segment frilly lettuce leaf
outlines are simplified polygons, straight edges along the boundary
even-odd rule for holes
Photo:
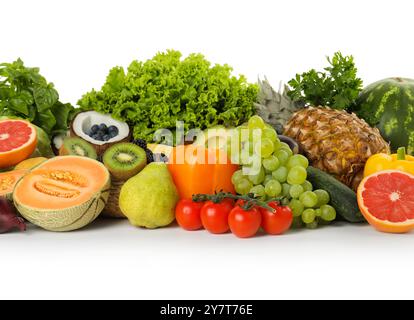
[[[218,125],[237,126],[247,121],[250,116],[254,114],[254,103],[257,99],[258,89],[257,85],[248,83],[245,77],[241,76],[237,77],[232,75],[232,68],[227,65],[213,65],[200,54],[192,54],[182,60],[181,52],[171,50],[156,55],[151,59],[144,62],[138,61],[133,61],[128,68],[126,73],[122,66],[111,69],[105,83],[100,91],[93,90],[82,97],[78,102],[82,110],[95,110],[102,113],[108,113],[119,120],[125,121],[133,127],[134,137],[152,141],[155,132],[159,129],[167,129],[174,130],[176,126],[176,121],[185,121],[184,130],[196,128],[204,129]]]

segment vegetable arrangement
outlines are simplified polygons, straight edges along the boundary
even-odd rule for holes
[[[414,120],[410,113],[412,108],[412,80],[398,78],[379,82],[364,89],[352,56],[344,56],[339,52],[327,60],[330,65],[321,72],[313,70],[297,75],[281,93],[275,91],[267,80],[250,85],[243,76],[235,77],[228,65],[213,65],[200,54],[193,54],[183,59],[178,51],[166,51],[144,62],[133,61],[126,72],[121,66],[111,70],[101,90],[88,92],[79,101],[80,109],[60,103],[55,88],[41,76],[37,68],[26,68],[21,60],[0,66],[0,233],[15,229],[26,230],[24,219],[49,231],[70,231],[86,227],[100,216],[128,219],[132,226],[150,229],[170,226],[175,219],[180,227],[188,231],[205,230],[212,234],[231,233],[240,238],[250,238],[261,232],[271,235],[281,235],[293,228],[305,227],[311,229],[328,226],[338,219],[351,223],[368,222],[381,232],[402,233],[414,229],[414,169],[412,152]],[[169,145],[152,143],[159,129],[173,131],[174,138]],[[177,121],[183,121],[183,133],[175,130]],[[193,142],[187,139],[193,128],[197,134]]]

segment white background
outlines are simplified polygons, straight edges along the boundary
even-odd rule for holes
[[[63,100],[75,103],[87,91],[101,86],[110,68],[116,65],[126,66],[134,59],[148,59],[158,51],[173,48],[184,53],[203,52],[210,61],[231,64],[237,73],[245,74],[251,82],[266,74],[276,86],[279,80],[288,81],[295,73],[325,66],[324,57],[340,50],[345,54],[353,54],[365,84],[390,76],[414,77],[413,2],[408,0],[380,1],[307,1],[241,1],[216,0],[202,1],[128,1],[124,0],[110,1],[44,1],[0,0],[1,29],[0,34],[0,61],[11,61],[20,56],[29,66],[39,66],[48,80],[54,82]],[[259,237],[248,240],[238,240],[231,235],[211,236],[205,232],[187,233],[176,227],[153,231],[135,229],[126,222],[99,221],[87,229],[67,234],[56,234],[32,228],[25,234],[0,234],[0,298],[147,298],[151,299],[210,298],[239,299],[310,298],[413,298],[414,234],[396,236],[377,233],[368,226],[339,225],[316,230],[294,232],[282,237]]]

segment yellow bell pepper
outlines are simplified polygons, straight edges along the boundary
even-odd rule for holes
[[[409,173],[414,175],[414,156],[406,155],[404,146],[398,149],[397,154],[390,155],[381,153],[371,156],[366,163],[364,171],[364,177],[374,174],[374,173],[386,170],[398,170]]]

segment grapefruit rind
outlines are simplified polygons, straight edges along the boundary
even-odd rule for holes
[[[388,220],[383,220],[379,219],[373,215],[365,205],[363,197],[363,192],[366,190],[365,185],[368,180],[374,177],[385,174],[397,173],[401,173],[408,176],[413,179],[414,184],[414,175],[402,171],[396,170],[385,170],[370,175],[364,178],[360,184],[357,191],[357,196],[358,204],[362,214],[369,223],[371,225],[379,231],[389,233],[406,233],[414,229],[414,219],[408,219],[403,222],[392,222]]]

